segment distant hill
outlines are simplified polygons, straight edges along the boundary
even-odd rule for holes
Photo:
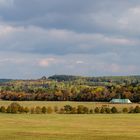
[[[48,79],[60,81],[70,81],[83,80],[89,82],[97,82],[97,83],[102,82],[117,83],[117,84],[121,83],[119,84],[124,83],[140,83],[140,78],[139,74],[138,76],[111,76],[95,77],[85,77],[81,76],[65,75],[52,75],[54,76],[50,76]]]
[[[60,81],[72,81],[80,79],[84,79],[88,77],[77,76],[69,75],[54,75],[49,77],[48,78],[48,79]]]
[[[12,79],[0,79],[0,83],[3,83],[12,81]]]

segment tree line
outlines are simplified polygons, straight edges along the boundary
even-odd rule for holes
[[[26,90],[18,90],[17,91],[16,86],[9,87],[11,86],[6,87],[2,87],[0,91],[0,99],[4,100],[17,101],[35,101],[33,100],[40,101],[94,101],[107,102],[111,100],[113,98],[118,98],[129,99],[133,102],[140,102],[140,86],[134,86],[130,85],[126,86],[121,85],[113,86],[105,86],[107,87],[101,86],[89,86],[91,87],[84,85],[80,86],[74,85],[76,86],[71,85],[62,87],[58,86],[60,84],[59,82],[57,86],[53,88],[36,87],[26,87]]]
[[[129,108],[124,108],[121,110],[115,107],[116,106],[110,107],[103,106],[101,107],[96,107],[92,109],[87,107],[83,105],[79,105],[76,107],[74,107],[70,105],[66,105],[63,107],[59,109],[56,105],[54,108],[53,108],[49,106],[49,107],[44,106],[42,107],[38,106],[29,108],[30,107],[24,107],[19,104],[15,102],[12,103],[8,106],[7,107],[3,106],[0,107],[0,112],[3,113],[22,114],[20,113],[37,114],[50,114],[54,113],[61,114],[106,114],[123,113],[140,113],[140,107],[138,106],[134,107],[134,108],[132,107],[128,109]]]

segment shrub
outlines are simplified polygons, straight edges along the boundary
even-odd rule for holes
[[[103,106],[100,111],[100,113],[105,113],[105,108]]]
[[[111,110],[112,113],[118,113],[118,111],[116,107],[112,107]]]
[[[18,109],[19,112],[22,113],[24,112],[24,107],[22,106],[21,105]]]
[[[44,115],[47,111],[47,109],[44,105],[42,108],[42,112]]]
[[[97,106],[94,110],[95,113],[99,113],[100,111],[98,107]]]
[[[134,113],[140,113],[140,107],[138,106],[136,106],[134,110]]]
[[[84,114],[88,113],[88,108],[83,106],[84,105],[79,105],[77,108],[77,113],[80,114]]]
[[[110,108],[106,108],[105,111],[108,115],[109,114],[111,113],[111,109]]]
[[[2,107],[1,105],[0,110],[2,113],[6,113],[6,109],[3,105]]]
[[[29,108],[27,107],[25,107],[24,110],[25,113],[28,113],[29,112]]]
[[[18,113],[18,107],[14,106],[15,107],[11,107],[11,113]]]
[[[90,109],[89,112],[91,114],[93,114],[94,110],[93,112],[93,109]]]
[[[14,102],[10,104],[11,109],[12,108],[16,107],[19,108],[20,106],[20,104],[16,102]]]
[[[71,113],[72,108],[73,107],[69,105],[65,105],[64,108],[65,112],[67,113]]]
[[[42,111],[41,107],[37,106],[35,109],[35,111],[37,114],[41,114],[42,112]]]
[[[19,111],[20,106],[21,107],[18,103],[14,102],[10,104],[7,108],[7,113],[18,113]]]
[[[11,113],[11,107],[9,105],[6,110],[7,113]]]
[[[89,112],[89,108],[88,107],[84,107],[83,109],[83,113],[86,114],[90,113]]]
[[[80,104],[77,108],[77,112],[78,114],[82,114],[83,112],[83,106],[81,105]]]
[[[128,113],[128,108],[123,108],[122,112],[123,110],[123,113]]]

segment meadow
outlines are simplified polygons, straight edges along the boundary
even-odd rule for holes
[[[139,140],[140,138],[140,114],[54,114],[56,113],[50,114],[14,114],[0,113],[0,140]],[[89,108],[93,108],[102,106],[116,106],[117,108],[130,107],[138,105],[139,104],[116,104],[89,102],[59,102],[25,101],[17,101],[20,105],[29,107],[42,106],[48,106],[52,107],[57,106],[60,108],[66,105],[76,106],[81,105],[87,106]],[[0,101],[0,106],[7,106],[13,102],[10,101]]]
[[[138,114],[102,114],[78,115],[62,114],[53,114],[49,115],[45,114],[46,115],[38,114],[0,114],[0,140],[139,140],[140,138],[140,132],[139,134],[140,128],[140,115]]]

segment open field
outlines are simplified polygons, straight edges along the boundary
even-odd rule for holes
[[[0,114],[0,140],[139,140],[140,138],[140,115],[138,114],[126,114],[104,115],[106,114],[98,115],[61,115],[54,114],[50,115],[20,114]]]
[[[136,105],[140,105],[140,104],[136,103],[128,104],[113,104],[106,102],[80,102],[64,101],[16,101],[18,103],[22,105],[23,106],[33,107],[36,106],[50,106],[52,107],[57,106],[61,108],[62,107],[66,105],[70,105],[76,107],[79,105],[83,105],[90,108],[97,107],[101,107],[102,105],[106,105],[111,107],[114,106],[119,107],[117,108],[129,107],[133,106],[134,108]],[[7,106],[13,102],[15,101],[1,101],[0,102],[0,106],[5,105],[3,106]]]

